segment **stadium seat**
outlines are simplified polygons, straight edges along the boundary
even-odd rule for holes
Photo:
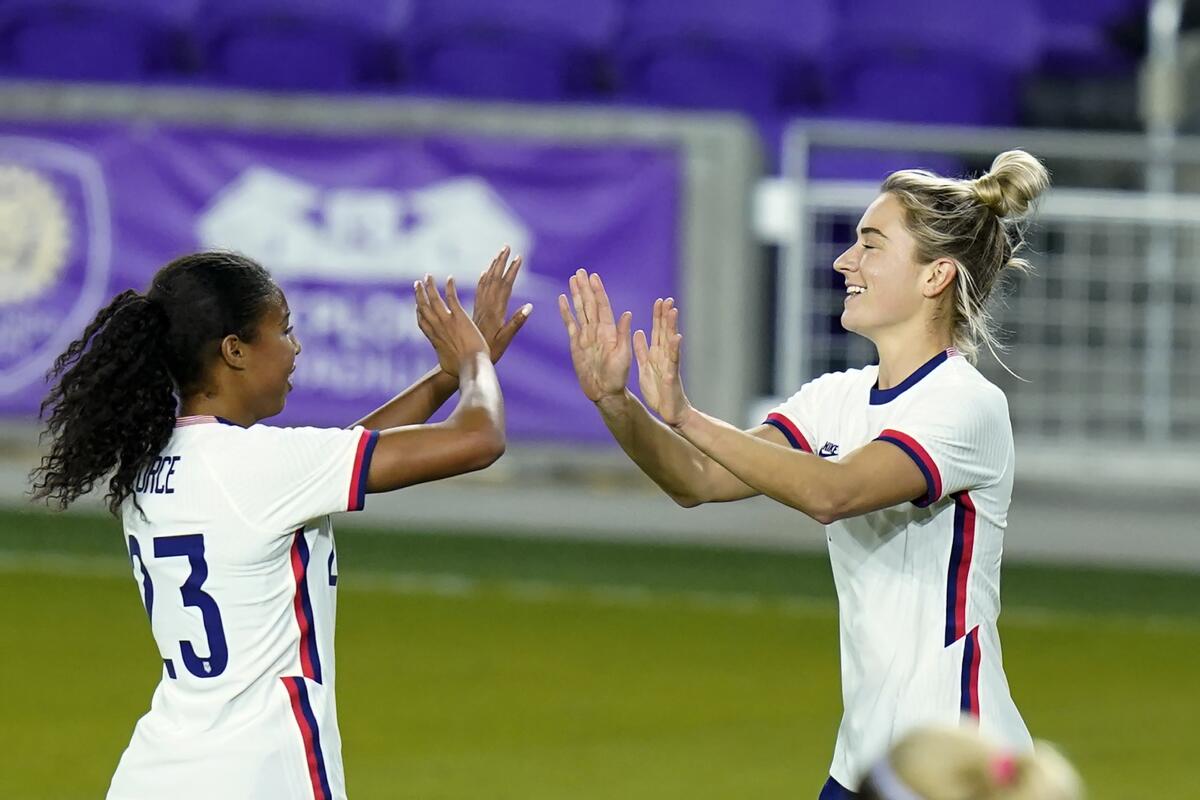
[[[815,66],[829,45],[835,19],[827,0],[695,0],[684,4],[671,0],[639,0],[631,5],[626,32],[618,50],[622,95],[628,99],[695,108],[726,108],[742,110],[762,120],[782,109],[803,110],[819,105],[820,83]]]
[[[1144,18],[1147,12],[1148,0],[1041,0],[1041,9],[1046,22],[1042,70],[1056,75],[1090,77],[1131,73],[1135,66],[1135,59],[1112,42],[1110,27],[1118,24]]]
[[[592,0],[588,2],[566,2],[555,0],[424,0],[417,7],[404,59],[412,85],[419,90],[455,96],[528,100],[556,100],[595,94],[602,83],[600,60],[620,28],[621,8],[617,0]]]
[[[201,21],[201,35],[206,58],[206,71],[214,81],[267,89],[337,91],[384,85],[394,79],[390,66],[389,46],[408,21],[411,8],[410,0],[205,0]]]
[[[4,71],[14,76],[72,80],[105,80],[134,81],[178,72],[182,68],[185,52],[183,32],[194,17],[199,0],[3,0],[0,5],[0,57]]]
[[[1036,67],[1042,51],[1042,27],[1039,9],[1032,0],[1010,0],[1004,3],[964,3],[959,0],[915,0],[904,5],[904,13],[897,13],[893,0],[848,0],[843,4],[837,47],[832,49],[831,85],[836,86],[835,100],[829,110],[834,116],[865,119],[994,125],[1008,125],[1016,121],[1018,81]]]

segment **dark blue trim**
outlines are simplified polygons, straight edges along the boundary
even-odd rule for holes
[[[877,441],[882,441],[890,443],[898,447],[913,460],[924,476],[926,484],[926,493],[922,496],[911,501],[914,505],[923,508],[928,506],[937,500],[937,489],[935,480],[925,461],[905,442],[892,436],[882,435],[877,437]]]
[[[834,778],[830,777],[825,784],[820,792],[818,800],[857,800],[860,796],[858,793],[852,792],[837,782]]]
[[[240,427],[244,427],[235,422],[222,417],[217,416],[213,418],[215,418],[218,423],[229,426]]]
[[[794,449],[804,450],[804,448],[787,427],[777,420],[767,419],[763,423],[778,429],[785,437]]]
[[[878,388],[878,382],[870,389],[870,405],[880,405],[888,403],[916,384],[949,357],[949,351],[942,351],[936,355],[920,367],[899,384],[889,389],[884,390]]]
[[[304,679],[299,677],[290,677],[285,680],[292,680],[297,688],[297,693],[300,703],[302,713],[310,727],[313,747],[317,760],[318,773],[325,798],[333,798],[327,777],[326,768],[319,736],[319,729],[309,699]]]
[[[975,640],[977,636],[977,631],[973,630],[964,637],[964,645],[960,689],[960,710],[965,713],[971,713],[971,677],[975,651]]]
[[[358,484],[355,508],[360,509],[364,508],[368,473],[374,450],[376,446],[380,433],[379,431],[372,431],[365,446],[361,464],[359,465]]]
[[[298,588],[301,599],[302,611],[305,616],[308,626],[308,634],[306,643],[308,651],[313,673],[312,679],[318,684],[322,684],[322,673],[315,627],[315,621],[308,584],[308,568],[310,555],[303,530],[296,534],[297,549],[300,556],[303,572]]]
[[[957,629],[956,613],[958,584],[957,578],[963,556],[964,542],[965,507],[956,499],[953,529],[952,549],[949,562],[947,580],[945,641],[947,647],[954,643],[961,635]]]

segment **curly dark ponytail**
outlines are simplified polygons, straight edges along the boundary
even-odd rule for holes
[[[46,379],[54,385],[41,405],[41,415],[48,420],[43,435],[52,438],[51,449],[31,475],[32,495],[64,508],[94,488],[96,482],[111,474],[106,495],[108,509],[116,515],[122,503],[132,495],[136,477],[168,443],[172,435],[178,400],[201,389],[209,362],[218,355],[221,340],[230,333],[252,342],[260,316],[279,291],[265,269],[249,258],[234,253],[210,252],[180,257],[158,271],[145,295],[131,289],[116,296],[56,360]]]

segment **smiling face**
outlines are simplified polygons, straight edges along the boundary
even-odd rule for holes
[[[902,206],[893,195],[885,193],[877,197],[865,211],[859,223],[856,241],[834,261],[834,268],[844,277],[847,290],[841,321],[844,328],[878,343],[878,338],[893,330],[904,331],[922,323],[937,309],[929,307],[945,287],[945,270],[954,266],[941,260],[926,264],[917,263],[915,241],[905,226]]]

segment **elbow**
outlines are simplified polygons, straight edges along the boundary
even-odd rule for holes
[[[828,481],[825,486],[813,487],[812,500],[799,508],[812,518],[823,525],[828,525],[854,515],[855,494],[850,488],[839,485],[840,481]]]
[[[704,500],[691,495],[668,493],[671,498],[676,504],[682,508],[688,509],[697,507],[703,504]]]
[[[506,436],[502,420],[493,415],[475,410],[462,415],[459,421],[459,430],[466,440],[469,457],[468,471],[480,470],[492,465],[505,453],[507,445]]]
[[[831,492],[826,494],[809,509],[805,509],[808,515],[821,524],[828,525],[854,515],[852,512],[850,498],[835,492]]]
[[[814,520],[823,525],[829,525],[841,519],[836,513],[823,510],[814,511],[809,514]]]
[[[471,467],[472,471],[482,470],[492,465],[502,457],[506,450],[506,437],[502,429],[494,429],[489,431],[482,431],[477,434],[472,445],[473,457]]]

